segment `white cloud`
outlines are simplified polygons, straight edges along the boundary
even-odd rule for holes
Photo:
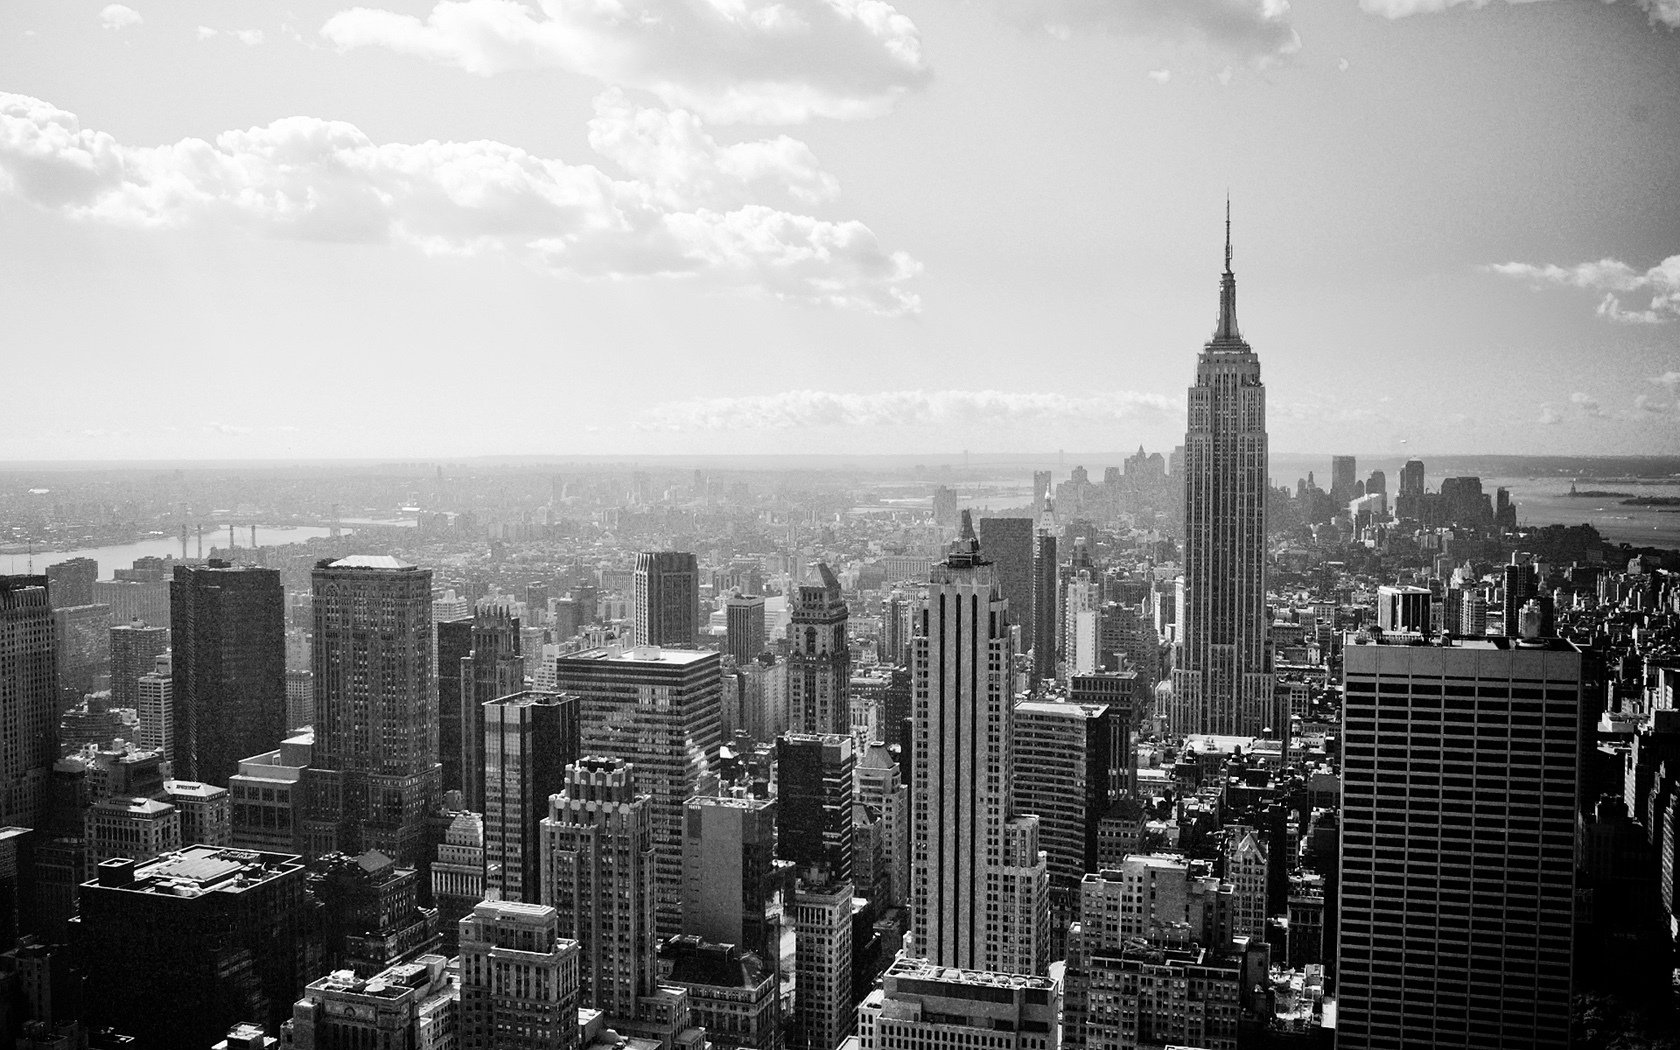
[[[1041,27],[1060,37],[1084,29],[1156,38],[1174,42],[1193,41],[1266,62],[1292,54],[1300,48],[1300,39],[1292,25],[1288,0],[994,0],[1010,20],[1027,27]]]
[[[1345,72],[1351,67],[1348,59],[1344,57],[1338,59],[1337,64],[1338,71]]]
[[[1541,406],[1541,412],[1536,422],[1541,425],[1552,426],[1561,424],[1564,420],[1564,416],[1554,404],[1546,403]]]
[[[1512,262],[1486,267],[1493,272],[1529,281],[1537,285],[1555,285],[1604,292],[1596,313],[1618,323],[1657,324],[1680,319],[1680,253],[1669,257],[1647,270],[1641,271],[1619,260],[1607,259],[1565,267]],[[1622,304],[1622,296],[1646,292],[1652,297],[1645,309],[1629,309]]]
[[[1598,400],[1583,392],[1575,392],[1570,395],[1570,404],[1582,415],[1595,418],[1602,418],[1607,415]]]
[[[211,39],[219,35],[218,30],[204,25],[199,25],[196,29],[196,35],[198,40],[202,41]]]
[[[709,287],[745,288],[792,301],[859,308],[890,314],[916,311],[920,304],[906,286],[921,268],[908,254],[886,251],[866,225],[793,214],[750,201],[752,190],[780,182],[790,193],[815,196],[833,189],[807,151],[791,140],[721,146],[680,114],[646,114],[609,95],[590,130],[632,170],[630,180],[615,179],[593,165],[567,164],[494,141],[375,144],[354,125],[304,116],[157,147],[126,146],[105,133],[82,128],[74,115],[27,96],[0,93],[0,191],[79,220],[142,228],[215,226],[301,239],[402,244],[433,254],[505,253],[581,278],[676,277]]]
[[[647,90],[668,104],[692,110],[711,120],[794,124],[817,116],[860,119],[885,113],[902,94],[925,83],[928,74],[915,25],[884,0],[540,0],[539,9],[513,0],[442,0],[424,19],[377,8],[352,8],[331,16],[319,32],[339,48],[382,47],[487,75],[523,68],[561,68],[616,86]]]
[[[1680,389],[1680,371],[1669,370],[1656,377],[1652,377],[1649,381],[1656,384],[1662,385],[1671,390]]]
[[[713,204],[743,201],[748,190],[769,184],[785,191],[798,200],[813,204],[838,195],[838,183],[822,169],[808,146],[787,136],[720,146],[694,115],[682,110],[668,111],[635,107],[620,90],[611,89],[595,99],[596,117],[589,122],[590,147],[648,186],[665,205],[679,206],[700,201]]]
[[[101,24],[106,30],[121,31],[143,23],[144,19],[138,11],[125,5],[112,3],[102,8],[99,14]]]
[[[1439,12],[1455,7],[1465,6],[1476,9],[1486,6],[1492,0],[1359,0],[1362,11],[1392,19]],[[1632,0],[1638,7],[1646,12],[1651,22],[1672,28],[1680,26],[1680,0]],[[1515,4],[1538,2],[1538,0],[1505,0],[1505,2]],[[1602,0],[1612,4],[1615,0]]]
[[[242,44],[253,47],[261,44],[264,40],[264,32],[259,29],[241,29],[230,31],[230,34]]]
[[[1170,69],[1160,68],[1148,72],[1146,75],[1157,83],[1164,84],[1168,83],[1171,79],[1172,74]]]
[[[901,427],[979,424],[998,427],[1041,426],[1047,423],[1114,423],[1152,414],[1175,414],[1182,410],[1182,401],[1156,394],[1125,391],[1081,396],[1047,393],[948,390],[944,391],[903,390],[853,394],[806,390],[793,390],[766,395],[696,399],[658,404],[634,425],[640,430],[685,431],[783,430],[832,427]]]

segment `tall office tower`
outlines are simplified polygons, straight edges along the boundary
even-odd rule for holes
[[[1539,593],[1540,583],[1537,567],[1531,562],[1518,562],[1520,555],[1512,554],[1510,563],[1502,567],[1502,632],[1505,637],[1514,638],[1519,636],[1519,614],[1525,604]]]
[[[1407,460],[1400,471],[1398,495],[1403,496],[1421,496],[1425,490],[1425,468],[1423,462],[1417,459]]]
[[[0,575],[0,826],[42,827],[46,809],[48,780],[57,755],[56,728],[56,653],[47,575]]]
[[[882,639],[878,656],[882,663],[902,667],[908,664],[910,640],[913,633],[914,600],[895,589],[882,603]]]
[[[1048,964],[1048,881],[1045,855],[1039,849],[1039,818],[1013,811],[1014,742],[1010,677],[1013,649],[1006,605],[965,511],[959,535],[945,561],[933,568],[922,627],[913,643],[914,711],[912,954],[941,965],[1020,974],[1042,974]]]
[[[454,589],[448,589],[439,597],[433,599],[433,618],[435,623],[451,622],[469,618],[472,610],[472,602],[470,598],[458,595]]]
[[[825,562],[816,564],[810,578],[797,584],[791,605],[791,619],[788,633],[791,649],[788,659],[789,701],[792,728],[799,732],[846,734],[850,729],[849,686],[851,674],[851,656],[847,629],[849,614],[839,581]]]
[[[68,607],[95,604],[94,587],[98,577],[99,569],[97,560],[79,557],[48,565],[45,570],[45,576],[54,608]]]
[[[279,570],[234,566],[214,559],[204,566],[176,566],[170,588],[175,773],[184,778],[223,786],[238,770],[239,759],[271,749],[286,735],[285,632],[284,596]]]
[[[877,741],[868,745],[856,761],[856,800],[879,814],[882,822],[882,850],[885,855],[886,885],[879,887],[861,887],[871,898],[888,907],[899,907],[908,901],[910,893],[910,833],[909,786],[904,782],[899,764],[885,743]]]
[[[1584,688],[1585,658],[1576,645],[1555,639],[1484,638],[1431,645],[1350,642],[1345,648],[1337,1046],[1346,1050],[1368,1047],[1563,1047],[1569,1045],[1575,857],[1573,840],[1582,724],[1597,720]]]
[[[1013,714],[1014,746],[1013,807],[1016,812],[1036,814],[1040,822],[1040,838],[1047,857],[1053,958],[1063,957],[1056,951],[1068,925],[1078,916],[1078,886],[1085,873],[1097,870],[1097,832],[1100,819],[1116,796],[1116,733],[1125,734],[1125,710],[1110,708],[1107,704],[1028,699],[1015,705]]]
[[[1459,606],[1459,616],[1456,626],[1457,633],[1473,637],[1479,637],[1486,633],[1488,603],[1480,590],[1470,590],[1463,594]]]
[[[823,865],[835,881],[851,882],[852,822],[855,771],[854,744],[851,736],[802,734],[789,734],[777,740],[776,799],[778,810],[776,855],[802,870],[812,865]]]
[[[637,553],[634,571],[632,609],[632,640],[637,645],[670,646],[694,646],[699,637],[699,576],[696,556],[692,553],[665,551]]]
[[[543,902],[557,909],[561,934],[580,942],[582,1005],[622,1018],[634,1017],[638,998],[652,992],[656,975],[655,874],[650,796],[637,793],[632,767],[617,758],[585,757],[568,769],[565,790],[550,799],[548,817],[541,822]]]
[[[317,564],[313,571],[313,671],[316,684],[316,712],[311,763],[303,775],[303,844],[310,857],[338,851],[354,856],[374,848],[404,867],[423,868],[428,860],[426,822],[439,797],[438,730],[432,678],[431,572],[385,556],[353,556]]]
[[[105,604],[77,606],[55,605],[52,612],[58,685],[62,710],[78,704],[86,694],[95,691],[102,677],[108,676],[110,655],[109,648],[110,609]]]
[[[782,929],[782,874],[776,860],[777,801],[738,795],[725,796],[700,795],[687,800],[682,855],[684,890],[682,904],[682,935],[695,935],[712,942],[735,944],[766,959],[776,958]]]
[[[1185,630],[1181,667],[1173,673],[1174,706],[1190,723],[1170,725],[1174,734],[1260,735],[1262,729],[1277,726],[1268,641],[1270,625],[1266,607],[1266,504],[1269,486],[1265,399],[1258,358],[1238,331],[1228,214],[1226,252],[1218,327],[1198,358],[1196,384],[1190,388],[1185,469]]]
[[[658,928],[661,938],[683,933],[683,804],[699,792],[702,781],[715,763],[720,744],[721,656],[715,652],[638,647],[630,649],[595,649],[556,658],[556,690],[577,695],[582,699],[582,754],[619,758],[634,765],[637,789],[650,795],[655,855]]]
[[[461,1050],[572,1050],[579,1045],[579,943],[559,936],[556,910],[550,906],[503,901],[483,901],[459,923],[461,971],[459,1030]]]
[[[795,934],[795,1012],[791,1046],[805,1050],[835,1050],[855,1027],[857,1013],[853,995],[853,940],[852,933],[853,887],[849,882],[828,877],[819,867],[799,880],[792,909]]]
[[[738,665],[743,665],[768,648],[765,623],[765,600],[763,595],[733,595],[726,602],[726,650],[735,660]]]
[[[149,626],[141,621],[111,627],[109,641],[111,660],[111,691],[110,706],[114,708],[135,708],[138,704],[138,681],[141,676],[153,672],[157,656],[169,649],[168,628]]]
[[[1090,568],[1077,568],[1064,587],[1062,640],[1063,648],[1062,677],[1091,674],[1102,667],[1099,643],[1101,635],[1101,610],[1100,587]]]
[[[454,619],[435,620],[436,690],[438,698],[439,746],[442,790],[447,791],[462,791],[465,799],[462,769],[462,661],[472,654],[474,618],[471,614]]]
[[[94,1027],[111,1027],[135,1037],[137,1050],[166,1050],[210,1046],[239,1021],[253,1021],[274,1031],[289,1014],[298,990],[322,965],[321,947],[315,927],[316,906],[305,891],[305,870],[297,856],[193,845],[142,864],[123,858],[101,863],[96,879],[81,887],[81,917],[72,925],[72,945],[90,990],[87,1021]]]
[[[1033,614],[1034,520],[1030,517],[981,518],[978,523],[978,534],[981,545],[993,562],[1003,596],[1008,599],[1012,623],[1031,625],[1034,621]]]
[[[1033,501],[1031,505],[1035,512],[1044,505],[1052,490],[1053,472],[1049,471],[1033,471]]]
[[[1059,653],[1058,636],[1060,600],[1060,570],[1057,551],[1057,529],[1051,502],[1046,498],[1042,504],[1040,520],[1034,533],[1031,637],[1033,685],[1055,678]]]
[[[958,1050],[983,1046],[991,1050],[1060,1050],[1059,1021],[1062,997],[1060,983],[1049,977],[1030,977],[947,968],[928,960],[900,957],[886,971],[879,986],[858,1007],[859,1050]]]
[[[506,606],[479,608],[474,615],[469,653],[459,664],[459,726],[461,787],[465,809],[480,812],[484,810],[485,730],[484,705],[490,701],[524,691],[525,662],[521,652],[520,622]]]
[[[286,671],[287,711],[286,721],[288,733],[311,725],[314,717],[314,682],[313,673],[306,669],[295,669]]]
[[[539,841],[540,823],[548,811],[549,798],[565,787],[567,767],[580,757],[580,704],[576,697],[557,693],[523,692],[489,701],[483,708],[485,773],[483,786],[487,887],[497,899],[537,903],[540,899],[541,850]]]
[[[1249,937],[1254,944],[1263,943],[1266,935],[1267,913],[1268,854],[1265,847],[1252,828],[1240,825],[1226,827],[1226,837],[1222,850],[1224,879],[1232,885],[1231,905],[1227,929],[1231,937]]]
[[[1346,503],[1355,497],[1357,485],[1357,477],[1356,456],[1332,456],[1330,497],[1336,503],[1339,511],[1345,508]]]
[[[1387,480],[1386,473],[1381,470],[1373,470],[1366,481],[1366,495],[1381,494],[1386,496],[1387,488]]]
[[[366,979],[340,969],[309,983],[294,1006],[284,1043],[288,1050],[324,1050],[342,1047],[374,1048],[397,1047],[429,1048],[458,1045],[460,989],[443,955],[425,954],[410,962],[398,963]]]
[[[136,678],[136,705],[138,725],[135,735],[136,742],[142,749],[160,751],[165,760],[173,761],[173,680],[171,659],[167,654],[155,658],[152,672]]]

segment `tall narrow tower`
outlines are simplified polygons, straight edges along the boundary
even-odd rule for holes
[[[798,583],[793,598],[789,636],[791,651],[788,662],[790,715],[795,731],[819,734],[848,734],[850,730],[849,688],[851,661],[847,632],[849,614],[839,581],[826,563],[817,563],[810,579]]]
[[[1008,610],[990,563],[982,558],[969,513],[963,512],[961,532],[944,562],[933,568],[921,629],[913,641],[913,687],[914,761],[912,871],[913,953],[942,966],[1038,975],[1048,966],[1048,883],[1046,855],[1039,849],[1039,817],[1013,813],[1013,734],[1010,679],[1014,653]]]
[[[1274,710],[1266,605],[1266,502],[1268,491],[1268,444],[1265,423],[1265,395],[1258,358],[1238,331],[1228,203],[1226,251],[1217,330],[1199,355],[1195,385],[1189,389],[1185,460],[1185,637],[1180,668],[1174,671],[1170,729],[1179,734],[1259,735],[1266,727],[1281,732]]]

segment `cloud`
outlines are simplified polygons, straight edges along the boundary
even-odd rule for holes
[[[1486,6],[1491,0],[1360,0],[1360,8],[1367,13],[1395,19],[1421,14],[1436,13],[1455,7],[1465,6],[1476,9]],[[1632,0],[1640,9],[1646,12],[1651,23],[1664,25],[1670,28],[1680,27],[1680,0]],[[1513,4],[1537,2],[1537,0],[1505,0]],[[1606,4],[1615,0],[1604,0]]]
[[[1171,79],[1172,74],[1170,69],[1160,68],[1148,72],[1146,75],[1157,83],[1164,84],[1168,83]]]
[[[121,4],[110,4],[101,9],[99,16],[101,24],[105,29],[112,31],[121,31],[143,23],[144,19],[137,10]]]
[[[105,133],[83,128],[75,116],[31,97],[0,93],[0,192],[82,221],[142,228],[210,226],[306,240],[401,244],[431,254],[474,255],[501,252],[572,277],[620,279],[665,276],[711,287],[748,289],[787,300],[899,314],[920,308],[908,285],[921,266],[905,253],[886,251],[866,225],[789,213],[754,199],[766,187],[809,198],[833,192],[833,185],[801,144],[786,139],[721,147],[685,114],[649,114],[608,93],[591,124],[591,138],[624,164],[632,178],[617,180],[593,165],[569,164],[492,141],[376,144],[354,125],[302,116],[159,147],[128,147]]]
[[[1009,20],[1063,37],[1076,30],[1090,30],[1132,36],[1142,36],[1174,42],[1200,42],[1219,50],[1266,62],[1292,54],[1300,48],[1299,36],[1292,25],[1288,0],[994,0]]]
[[[666,403],[655,407],[633,425],[640,430],[688,432],[695,431],[778,430],[832,427],[890,427],[977,424],[1000,427],[1057,423],[1114,423],[1150,414],[1173,414],[1182,410],[1182,402],[1159,394],[1122,391],[1084,396],[1043,393],[950,390],[946,391],[901,390],[859,394],[793,390],[769,395],[696,399]]]
[[[1680,371],[1670,370],[1652,378],[1648,381],[1666,387],[1672,391],[1680,387]]]
[[[209,26],[199,25],[196,29],[196,35],[198,40],[202,41],[211,39],[219,35],[219,31]]]
[[[712,122],[798,123],[818,116],[852,119],[879,115],[928,79],[916,26],[884,0],[540,0],[540,10],[514,0],[443,0],[423,19],[382,9],[357,7],[334,14],[321,28],[321,35],[341,49],[380,47],[440,62],[483,76],[526,68],[560,68],[615,86],[650,91],[668,105],[693,110]]]
[[[265,35],[261,29],[236,29],[226,31],[226,35],[249,47],[254,47],[264,43]],[[222,35],[221,31],[211,27],[200,25],[196,30],[197,39],[205,41]]]
[[[1491,265],[1485,268],[1502,275],[1526,280],[1536,285],[1554,285],[1604,292],[1596,311],[1600,316],[1619,323],[1640,324],[1657,324],[1680,319],[1680,254],[1676,254],[1643,272],[1619,260],[1609,258],[1568,267],[1511,262]],[[1645,309],[1630,309],[1623,306],[1621,296],[1647,292],[1652,298]]]
[[[1561,424],[1565,418],[1554,404],[1546,403],[1541,406],[1541,412],[1536,422],[1541,425],[1551,426]]]
[[[1344,57],[1338,59],[1337,64],[1338,71],[1345,72],[1351,67],[1348,59]]]
[[[1607,416],[1598,400],[1582,392],[1575,392],[1570,395],[1570,404],[1582,415],[1595,418],[1603,418]]]

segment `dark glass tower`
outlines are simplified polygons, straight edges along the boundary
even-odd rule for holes
[[[242,759],[273,749],[286,734],[285,629],[284,597],[279,570],[232,565],[213,560],[203,567],[176,566],[170,586],[171,642],[173,649],[173,712],[175,777],[224,787]]]

